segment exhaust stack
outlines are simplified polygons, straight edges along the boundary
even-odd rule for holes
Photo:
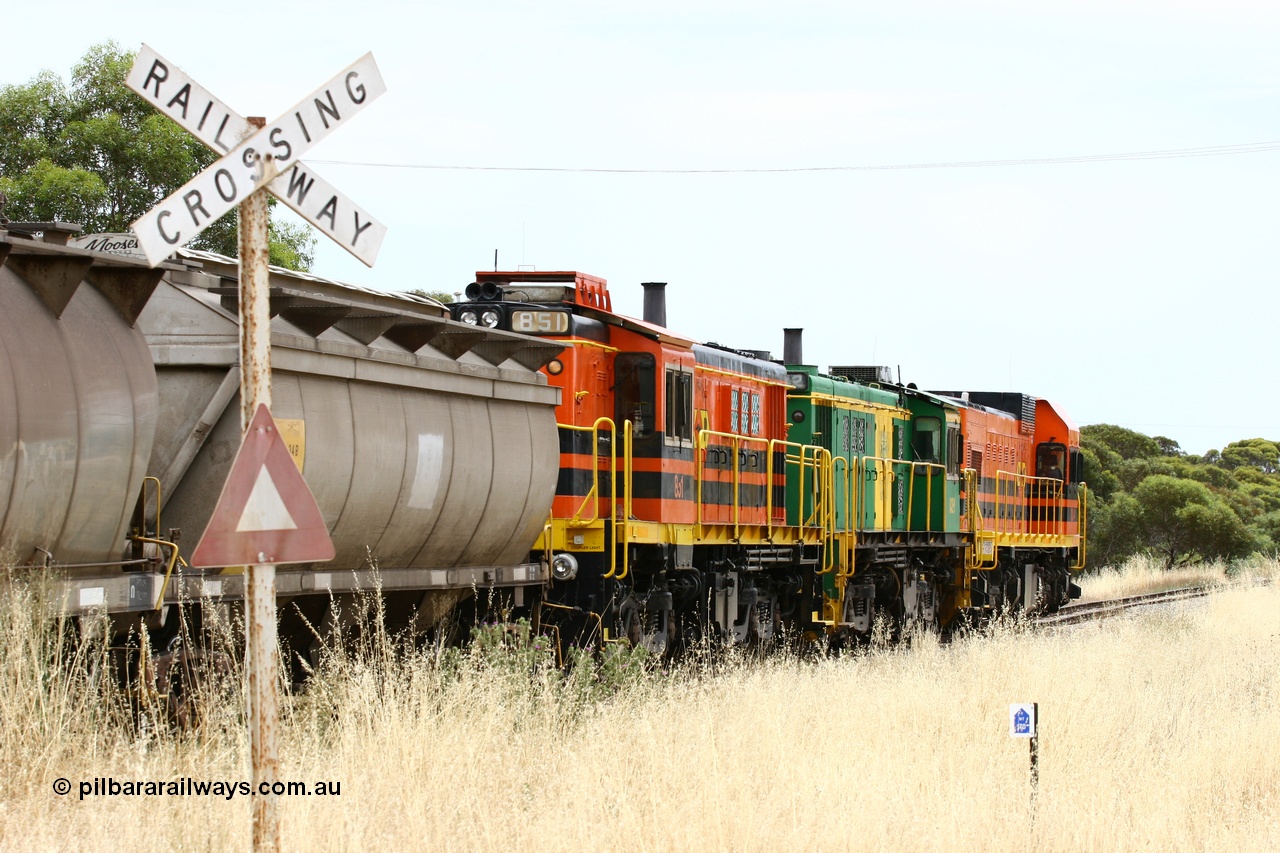
[[[784,337],[783,364],[788,365],[799,365],[804,364],[803,357],[802,328],[784,328]]]
[[[666,311],[665,292],[666,282],[644,282],[643,318],[645,322],[665,328],[667,324],[666,317]]]

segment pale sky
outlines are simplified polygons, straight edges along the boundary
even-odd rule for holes
[[[367,51],[373,50],[389,92],[303,158],[390,229],[372,271],[321,237],[314,273],[383,289],[461,290],[478,269],[507,268],[574,269],[606,277],[621,313],[641,314],[641,281],[667,281],[670,327],[695,338],[781,354],[783,326],[805,327],[806,361],[820,365],[887,363],[924,388],[1019,391],[1054,400],[1080,424],[1108,422],[1175,439],[1193,453],[1256,435],[1280,440],[1280,396],[1272,388],[1280,341],[1275,333],[1280,281],[1280,4],[1237,0],[1146,0],[910,3],[810,2],[313,2],[292,7],[244,2],[193,4],[70,1],[55,8],[15,3],[4,14],[0,83],[23,83],[46,67],[65,77],[89,45],[112,38],[130,50],[146,42],[242,114],[273,118]],[[1250,145],[1275,143],[1247,153],[937,168],[884,167],[1056,159]],[[856,167],[844,171],[696,174],[432,170],[411,166],[685,170]]]

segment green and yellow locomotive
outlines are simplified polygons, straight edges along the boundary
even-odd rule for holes
[[[978,618],[1005,610],[1052,611],[1080,593],[1069,577],[1084,566],[1084,490],[1077,429],[1048,402],[1018,394],[967,392],[928,392],[895,381],[886,367],[832,367],[827,375],[802,362],[799,329],[788,329],[784,356],[792,389],[788,401],[792,440],[819,446],[829,454],[833,496],[831,560],[838,570],[822,575],[822,624],[835,631],[866,632],[877,609],[899,624],[911,622],[949,626],[959,617]]]

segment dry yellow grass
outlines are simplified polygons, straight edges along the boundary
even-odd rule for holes
[[[729,661],[627,680],[611,694],[581,676],[564,681],[520,655],[393,659],[375,642],[362,661],[346,656],[331,660],[308,695],[294,701],[281,737],[285,779],[340,781],[341,797],[283,799],[286,850],[544,850],[1227,851],[1280,849],[1280,591],[1230,589],[1146,618],[1106,621],[1051,635],[1010,630],[942,646],[930,639],[875,654],[824,660]],[[39,704],[2,700],[22,714],[0,718],[4,773],[0,786],[0,848],[7,850],[221,850],[247,848],[247,797],[76,797],[82,778],[247,780],[246,750],[231,707],[195,735],[134,735],[118,717],[85,710],[54,711],[56,724],[41,725]],[[1038,700],[1041,710],[1041,784],[1035,821],[1029,810],[1027,743],[1008,737],[1008,703]],[[0,648],[5,668],[38,663],[39,655],[16,656]],[[21,682],[23,690],[58,692],[46,677]],[[50,787],[59,776],[73,781],[73,792],[60,798]]]
[[[1109,567],[1086,573],[1077,582],[1082,588],[1082,601],[1102,600],[1187,587],[1206,586],[1215,587],[1230,583],[1245,583],[1255,580],[1280,580],[1280,560],[1256,557],[1230,566],[1222,562],[1204,563],[1165,569],[1161,561],[1144,556],[1137,556],[1129,559],[1119,567]]]

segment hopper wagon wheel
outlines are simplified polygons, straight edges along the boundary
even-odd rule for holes
[[[199,649],[190,649],[175,640],[163,654],[155,657],[153,663],[157,693],[165,699],[170,718],[181,729],[194,729],[206,714],[236,689],[230,657],[226,653]]]

